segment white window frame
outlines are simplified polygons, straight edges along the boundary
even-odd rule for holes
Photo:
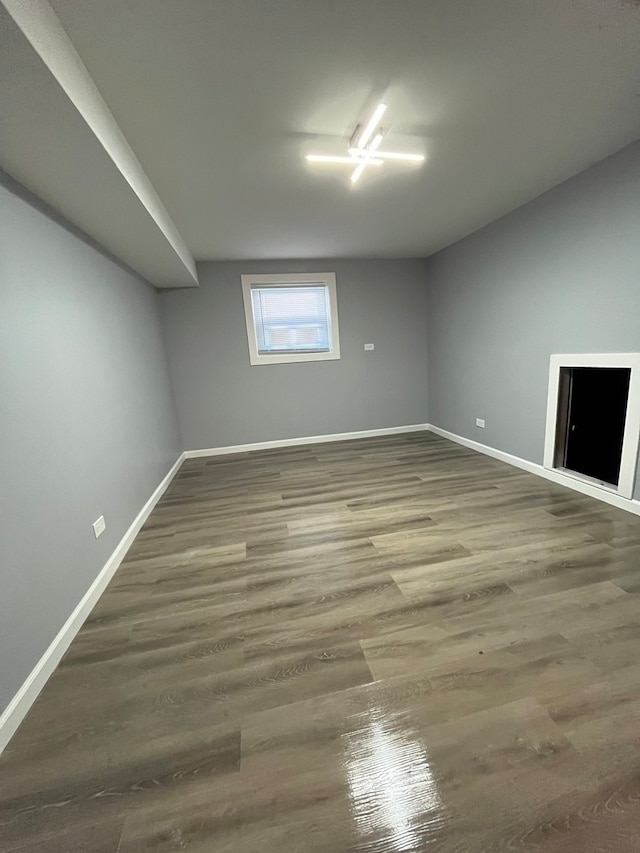
[[[640,353],[605,353],[603,354],[551,354],[550,359],[544,458],[544,468],[555,471],[559,475],[569,480],[580,480],[594,486],[630,499],[633,495],[637,462],[640,443]],[[560,375],[561,369],[575,367],[614,368],[629,368],[631,372],[618,486],[599,481],[584,475],[554,465],[556,438],[556,424]]]
[[[339,330],[338,321],[336,283],[335,273],[296,273],[256,275],[252,274],[241,275],[248,345],[251,365],[256,365],[335,360],[340,358]],[[259,354],[255,331],[251,293],[252,287],[263,285],[289,287],[297,284],[304,285],[316,284],[325,286],[328,292],[331,329],[330,350],[323,352],[296,353],[294,352]]]

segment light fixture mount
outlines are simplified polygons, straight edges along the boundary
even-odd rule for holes
[[[352,184],[356,183],[367,167],[383,165],[387,160],[397,162],[417,163],[425,160],[424,155],[413,153],[390,152],[380,151],[379,146],[382,141],[385,132],[379,123],[387,108],[384,103],[380,103],[376,108],[370,118],[365,125],[357,124],[349,140],[348,147],[348,156],[309,154],[306,158],[308,162],[317,163],[346,163],[356,165],[350,179]]]

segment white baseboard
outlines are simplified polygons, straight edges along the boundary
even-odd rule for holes
[[[118,568],[131,544],[177,472],[184,459],[183,452],[142,508],[100,572],[25,681],[0,717],[0,754],[4,750],[13,735],[36,699]]]
[[[387,428],[375,429],[344,433],[310,436],[260,442],[248,444],[185,451],[185,458],[194,458],[242,453],[274,448],[330,442],[360,439],[364,438],[421,431],[429,429],[429,424],[416,424]]]
[[[454,442],[544,478],[553,482],[604,502],[634,514],[640,516],[640,501],[623,497],[615,493],[561,473],[543,467],[543,466],[450,432],[430,424],[426,426],[429,431]]]

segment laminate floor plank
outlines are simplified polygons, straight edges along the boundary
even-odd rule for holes
[[[66,830],[53,834],[46,831],[37,835],[31,831],[32,840],[18,846],[11,847],[12,853],[41,853],[45,851],[49,853],[99,853],[117,853],[124,825],[124,818],[116,818],[107,820],[101,819],[96,822],[83,825],[78,823]]]
[[[553,853],[636,853],[640,848],[640,739],[640,519],[426,432],[187,459],[136,538],[118,571],[0,759],[0,853],[167,853],[186,850],[196,853],[363,853],[475,853],[549,851]]]

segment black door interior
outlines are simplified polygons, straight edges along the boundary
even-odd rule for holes
[[[566,447],[564,464],[566,468],[614,485],[618,485],[630,375],[630,368],[575,368],[572,370]]]

